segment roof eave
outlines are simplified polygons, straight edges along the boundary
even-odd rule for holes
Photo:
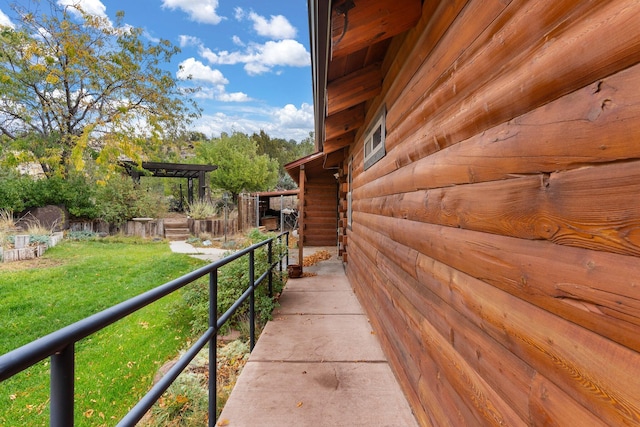
[[[315,134],[316,148],[319,152],[323,150],[324,134],[324,126],[326,106],[326,97],[327,73],[329,56],[330,40],[330,26],[331,0],[308,0],[309,26],[310,35],[312,79],[315,117]]]

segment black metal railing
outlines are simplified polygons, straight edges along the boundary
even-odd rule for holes
[[[5,380],[49,357],[50,357],[50,427],[68,427],[74,425],[74,399],[75,343],[127,316],[176,291],[204,276],[209,274],[209,328],[185,353],[179,360],[148,392],[117,425],[122,426],[134,426],[154,404],[200,351],[209,343],[209,426],[214,427],[216,420],[216,347],[217,333],[243,303],[248,299],[250,306],[249,314],[250,328],[250,350],[255,347],[255,290],[264,280],[268,279],[269,295],[273,297],[273,270],[277,265],[282,275],[282,259],[288,265],[288,231],[277,236],[251,246],[128,300],[77,322],[0,356],[0,382]],[[218,318],[217,307],[217,269],[243,256],[249,256],[249,279],[247,289],[224,314]],[[255,279],[255,250],[267,245],[268,255],[268,269]],[[277,241],[284,249],[274,262],[273,241]]]

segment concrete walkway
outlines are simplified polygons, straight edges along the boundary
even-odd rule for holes
[[[418,426],[382,351],[376,336],[346,278],[341,261],[336,259],[335,248],[331,248],[333,258],[305,268],[305,272],[317,273],[317,276],[289,279],[280,299],[280,306],[274,314],[274,319],[267,324],[238,380],[218,421],[218,425],[274,427],[293,426],[299,427],[348,426]]]
[[[211,247],[195,247],[185,241],[170,241],[170,248],[173,252],[185,254],[188,254],[196,258],[208,261],[215,261],[222,258],[231,251],[230,250]]]

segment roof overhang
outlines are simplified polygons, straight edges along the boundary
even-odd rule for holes
[[[285,169],[295,182],[299,183],[300,177],[300,170],[303,168],[313,173],[321,172],[325,169],[324,166],[325,156],[323,152],[317,152],[289,163],[284,166]]]
[[[415,26],[422,14],[422,0],[308,0],[313,92],[314,97],[316,149],[327,154],[339,151],[353,143],[359,130],[365,124],[366,104],[381,93],[384,73],[383,64],[392,39]]]
[[[324,124],[325,96],[328,60],[330,36],[329,27],[331,4],[332,0],[308,0],[309,25],[312,68],[312,79],[314,102],[316,147],[317,151],[322,151],[324,138]]]

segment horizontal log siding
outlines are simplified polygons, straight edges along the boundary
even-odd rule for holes
[[[337,242],[337,221],[338,215],[337,182],[331,173],[328,170],[325,174],[318,176],[312,175],[305,184],[304,235],[304,245],[311,246],[335,246]]]
[[[363,136],[360,130],[346,157],[354,156],[353,225],[346,232],[347,272],[421,425],[443,426],[488,425],[640,425],[640,142],[640,4],[635,1],[612,0],[608,2],[499,0],[425,1],[419,24],[392,44],[384,63],[382,93],[367,105],[365,129],[382,103],[387,107],[387,155],[365,172],[363,168]]]

